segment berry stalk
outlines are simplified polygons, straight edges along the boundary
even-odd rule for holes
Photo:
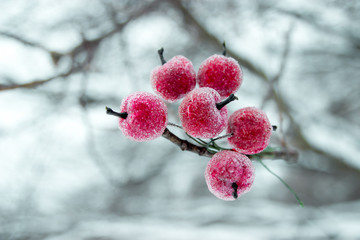
[[[162,66],[163,65],[166,63],[166,59],[165,61],[163,54],[164,50],[164,48],[162,48],[158,50],[158,54],[160,58]]]
[[[238,99],[234,94],[231,94],[228,98],[221,102],[220,103],[216,103],[216,107],[219,111],[220,110],[229,103],[235,100],[239,100]]]
[[[237,189],[238,189],[238,185],[234,182],[233,184],[232,182],[232,187],[234,191],[233,194],[233,196],[236,200],[238,198]]]
[[[223,46],[223,50],[222,55],[225,56],[226,56],[227,53],[225,41],[224,41],[222,45]]]
[[[119,113],[112,110],[111,108],[107,107],[106,108],[106,114],[111,115],[122,118],[122,119],[126,119],[128,115],[128,113],[127,112],[123,112]]]

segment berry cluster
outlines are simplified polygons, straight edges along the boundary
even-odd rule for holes
[[[200,66],[197,75],[190,60],[182,56],[176,56],[166,62],[163,55],[164,49],[158,51],[162,65],[155,68],[150,75],[151,84],[156,95],[144,92],[137,92],[130,95],[121,102],[120,113],[106,107],[107,114],[119,117],[119,127],[125,136],[136,141],[148,141],[163,135],[167,125],[175,125],[168,123],[167,108],[163,101],[174,102],[183,98],[178,110],[179,117],[182,125],[181,127],[188,136],[212,155],[205,172],[205,177],[209,190],[217,197],[224,200],[234,200],[243,194],[249,191],[254,180],[254,168],[251,161],[247,155],[260,153],[269,145],[272,127],[265,113],[261,110],[254,107],[247,107],[236,111],[229,116],[226,105],[238,98],[234,94],[242,84],[243,78],[242,70],[236,60],[226,56],[226,51],[221,55],[214,55],[205,60]],[[216,144],[216,140],[226,137],[232,149],[223,148]],[[219,136],[225,129],[227,134],[223,136]],[[204,139],[211,139],[207,143]]]

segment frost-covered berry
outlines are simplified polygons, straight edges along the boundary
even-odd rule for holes
[[[233,113],[229,118],[227,130],[227,134],[233,134],[228,139],[229,144],[233,146],[236,150],[244,154],[255,154],[260,152],[266,148],[269,143],[272,130],[272,127],[266,114],[261,110],[257,108],[253,107],[245,107],[247,108],[240,109]]]
[[[184,130],[190,135],[194,137],[203,138],[211,138],[215,137],[221,133],[226,127],[227,123],[228,113],[227,109],[224,105],[237,98],[233,95],[222,102],[220,96],[214,89],[205,87],[195,89],[186,95],[179,107],[178,111],[181,122]]]
[[[159,54],[162,61],[163,65],[155,68],[151,73],[151,77],[150,77],[153,90],[161,97],[165,100],[169,102],[174,102],[182,98],[189,92],[195,88],[196,84],[196,73],[192,64],[190,60],[189,60],[183,56],[176,56],[166,62],[163,57],[163,49],[159,49]]]
[[[206,168],[205,175],[205,179],[210,192],[214,194],[218,198],[229,201],[237,199],[237,198],[250,190],[254,180],[254,168],[252,163],[250,159],[246,156],[240,153],[232,151],[224,150],[215,154],[208,163]]]
[[[115,113],[111,108],[106,108],[107,114],[114,115],[119,117],[119,127],[123,134],[127,137],[133,140],[138,141],[145,141],[154,139],[162,135],[167,125],[168,118],[167,115],[167,108],[164,102],[160,98],[153,94],[145,92],[137,92],[130,95],[123,100],[120,107],[121,113]]]
[[[220,94],[222,98],[226,98],[231,94],[236,92],[239,88],[242,83],[243,77],[242,71],[237,61],[233,58],[215,54],[207,59],[200,65],[199,70],[197,76],[197,81],[200,87],[209,87],[214,89]]]

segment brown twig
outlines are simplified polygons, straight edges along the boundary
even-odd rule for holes
[[[198,146],[180,138],[173,133],[172,133],[167,127],[162,135],[162,136],[170,141],[176,145],[179,146],[182,151],[188,151],[196,153],[201,156],[212,157],[214,154],[208,151],[206,147],[204,147]]]
[[[207,157],[211,158],[215,153],[210,152],[206,147],[196,145],[186,140],[184,140],[180,138],[173,133],[168,129],[166,128],[162,136],[170,141],[179,147],[182,151],[189,151],[198,154],[198,155]],[[292,163],[297,161],[298,159],[299,153],[295,150],[284,149],[282,150],[277,150],[269,152],[264,152],[254,155],[247,155],[251,160],[255,159],[255,157],[259,157],[261,159],[282,159],[288,162]]]

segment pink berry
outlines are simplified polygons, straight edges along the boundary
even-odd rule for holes
[[[182,56],[176,56],[171,59],[167,62],[163,59],[161,48],[161,50],[159,50],[159,54],[164,64],[155,68],[151,73],[151,83],[155,93],[167,101],[174,102],[182,98],[189,92],[195,88],[196,84],[196,74],[193,66],[191,62],[186,58]]]
[[[212,138],[217,136],[225,129],[227,124],[228,112],[226,106],[218,107],[220,103],[221,97],[214,89],[205,87],[196,89],[187,94],[181,103],[178,110],[180,119],[184,130],[190,135],[194,137],[203,138]]]
[[[214,194],[218,198],[229,201],[237,199],[237,198],[250,190],[254,180],[254,168],[252,163],[250,159],[246,156],[240,153],[232,151],[224,150],[215,154],[208,163],[206,168],[205,175],[205,179],[210,192]]]
[[[209,87],[215,89],[221,96],[223,98],[227,97],[231,94],[236,92],[239,88],[242,83],[243,74],[241,69],[238,63],[235,59],[221,55],[216,54],[206,59],[200,66],[197,76],[197,80],[200,87]]]
[[[233,113],[229,118],[227,130],[227,133],[232,133],[233,135],[228,138],[228,142],[238,151],[244,154],[255,154],[260,152],[266,148],[269,143],[272,130],[272,127],[265,113],[261,110],[254,107],[248,107],[246,108],[240,109]]]
[[[130,95],[123,100],[120,107],[122,113],[117,113],[108,108],[107,109],[108,114],[114,115],[119,117],[119,127],[123,134],[129,138],[136,141],[145,141],[154,139],[162,135],[167,125],[167,108],[164,102],[158,97],[153,94],[145,92],[137,92]]]

